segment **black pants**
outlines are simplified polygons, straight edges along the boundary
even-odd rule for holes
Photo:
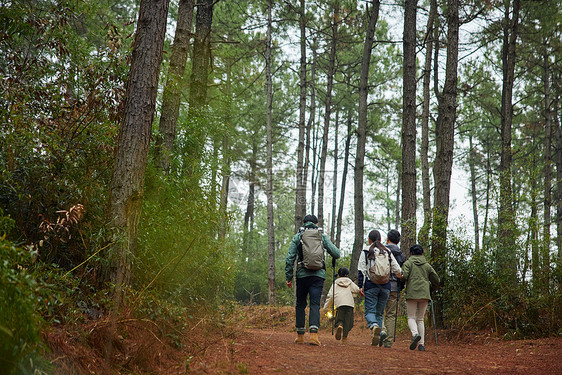
[[[298,278],[296,280],[296,292],[297,296],[296,307],[296,330],[298,334],[304,334],[306,330],[305,325],[305,311],[307,304],[307,296],[310,300],[309,319],[309,332],[318,332],[320,324],[320,303],[322,291],[323,289],[324,279],[316,276],[308,276],[310,277]]]
[[[347,337],[350,330],[352,329],[354,321],[354,308],[350,306],[341,306],[337,308],[335,322],[335,326],[342,325],[343,329],[343,338]]]

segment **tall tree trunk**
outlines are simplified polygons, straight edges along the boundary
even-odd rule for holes
[[[380,6],[380,0],[374,0],[370,9],[367,4],[367,10],[369,17],[369,23],[366,33],[361,63],[361,67],[358,91],[359,95],[358,121],[357,136],[357,143],[354,173],[354,192],[355,236],[350,267],[350,274],[353,279],[357,278],[357,268],[359,257],[365,241],[364,234],[364,213],[363,200],[364,164],[367,130],[367,110],[368,88],[368,77],[375,30],[378,19]]]
[[[305,136],[306,94],[307,90],[306,77],[306,27],[305,0],[300,0],[299,17],[300,39],[300,86],[299,109],[299,133],[297,153],[296,183],[295,204],[295,233],[302,224],[306,209],[306,180],[304,176],[304,160]]]
[[[551,168],[552,158],[551,144],[552,130],[551,103],[550,77],[549,54],[545,45],[544,64],[544,77],[543,81],[544,85],[545,104],[544,113],[545,118],[544,171],[544,201],[543,206],[544,210],[542,255],[541,253],[542,262],[541,266],[542,272],[542,290],[544,295],[548,295],[549,291],[550,267],[550,243],[551,238],[550,234],[551,218],[551,196],[552,174]]]
[[[403,36],[403,110],[402,137],[402,220],[401,227],[402,231],[401,242],[401,246],[407,250],[416,242],[416,233],[417,229],[416,216],[416,194],[417,190],[416,177],[416,28],[417,0],[405,0],[405,14]]]
[[[419,234],[419,243],[423,246],[427,248],[429,244],[429,233],[431,226],[432,217],[431,202],[430,173],[429,168],[429,135],[430,93],[431,71],[434,32],[433,31],[437,9],[437,0],[432,0],[430,4],[430,10],[426,27],[425,44],[425,61],[423,79],[423,108],[421,122],[421,129],[422,133],[420,154],[422,173],[423,208],[424,216],[424,222]]]
[[[484,249],[488,248],[485,245],[485,241],[488,231],[487,232],[488,226],[488,219],[490,211],[490,201],[492,185],[491,180],[491,176],[493,172],[491,166],[491,157],[489,147],[487,151],[486,164],[486,194],[485,211],[483,228],[482,235],[482,248]]]
[[[225,104],[225,117],[224,122],[225,126],[224,133],[222,137],[222,178],[220,200],[220,218],[219,239],[224,240],[226,236],[228,219],[227,220],[228,202],[228,197],[230,181],[230,175],[231,171],[230,166],[232,160],[230,146],[230,140],[232,128],[232,121],[231,117],[232,107],[232,84],[231,80],[232,72],[232,64],[230,60],[226,60],[226,65]],[[231,41],[230,35],[228,40]]]
[[[497,267],[498,273],[505,275],[510,283],[515,283],[517,278],[516,257],[513,252],[515,248],[515,212],[513,208],[512,177],[512,151],[511,147],[512,133],[512,121],[513,111],[512,96],[514,81],[516,46],[520,0],[513,0],[512,19],[510,16],[509,1],[505,2],[504,32],[502,54],[503,81],[501,109],[501,134],[502,144],[499,176],[500,182],[500,206],[498,216],[498,232],[499,248],[497,252]]]
[[[474,233],[475,252],[478,253],[480,252],[479,226],[478,209],[477,190],[476,179],[477,179],[475,167],[476,162],[475,157],[476,151],[473,145],[472,134],[469,137],[469,163],[471,186],[471,193],[473,213]]]
[[[272,0],[269,0],[267,14],[267,36],[265,56],[266,68],[267,96],[266,120],[267,136],[267,159],[266,163],[267,177],[267,186],[266,191],[267,199],[268,243],[268,272],[269,298],[268,300],[270,305],[275,305],[276,301],[275,294],[275,249],[274,226],[273,201],[273,175],[272,166],[273,144],[272,115],[272,105],[273,99],[271,66],[272,24]]]
[[[214,210],[218,207],[217,194],[218,188],[216,182],[217,181],[218,169],[217,167],[219,162],[219,149],[221,144],[221,140],[217,137],[214,137],[211,139],[212,143],[212,162],[213,167],[211,169],[211,176],[210,181],[212,182],[210,188],[209,196],[208,200],[210,208]]]
[[[385,185],[385,198],[387,202],[392,202],[392,198],[390,192],[390,186],[391,188],[390,180],[391,182],[390,174],[390,170],[388,169],[386,171],[384,187]],[[387,229],[386,230],[387,232],[391,230],[391,223],[393,222],[392,218],[393,216],[391,211],[391,207],[390,203],[386,204],[385,203],[386,212],[385,216],[386,216]]]
[[[112,264],[112,281],[115,286],[115,310],[119,310],[122,296],[121,291],[122,285],[129,285],[131,281],[131,255],[134,255],[136,248],[137,230],[141,212],[143,198],[145,173],[147,163],[152,123],[155,110],[159,74],[161,64],[169,0],[143,0],[140,4],[137,26],[133,47],[131,65],[127,80],[125,101],[122,120],[120,126],[110,194],[113,225],[124,234],[124,240],[116,247],[116,251]]]
[[[244,219],[244,248],[247,249],[248,243],[248,235],[252,232],[254,219],[255,205],[255,193],[257,164],[257,160],[258,146],[256,140],[257,135],[255,131],[252,138],[252,154],[248,162],[250,167],[249,176],[249,185],[247,203],[246,211]]]
[[[200,156],[203,150],[206,137],[206,126],[203,126],[201,122],[205,117],[205,108],[207,103],[208,73],[211,55],[210,52],[211,30],[214,0],[201,0],[197,5],[195,32],[193,45],[192,70],[190,80],[189,113],[190,120],[188,132],[191,137],[192,150],[190,150],[193,165],[189,165],[188,169],[190,173],[197,169]]]
[[[173,150],[173,146],[176,135],[176,130],[179,113],[181,95],[189,47],[189,42],[193,16],[194,6],[194,0],[180,0],[178,7],[178,13],[176,29],[173,43],[168,76],[164,90],[159,129],[156,139],[155,156],[156,164],[158,168],[166,172],[170,169],[170,154]]]
[[[337,1],[334,5],[332,27],[332,36],[330,44],[330,50],[327,77],[327,85],[325,102],[324,123],[322,141],[318,187],[318,214],[319,226],[324,227],[324,188],[325,174],[328,145],[328,140],[332,102],[332,93],[335,68],[336,47],[338,22],[339,3]]]
[[[350,147],[352,135],[352,114],[351,109],[348,110],[347,127],[347,134],[345,146],[344,159],[344,165],[342,173],[341,189],[340,196],[340,201],[338,211],[337,224],[336,247],[340,248],[341,238],[341,231],[343,216],[343,211],[345,199],[346,183],[347,178],[349,161]]]
[[[557,233],[557,238],[556,242],[558,251],[557,263],[557,267],[562,267],[562,129],[559,117],[559,98],[557,93],[554,102],[554,115],[553,113],[556,137],[556,145],[557,143],[555,154],[557,177],[557,213],[556,217]]]
[[[439,98],[439,108],[436,126],[436,156],[434,164],[434,183],[435,189],[432,234],[432,257],[435,267],[444,283],[445,279],[447,234],[450,189],[454,147],[454,127],[456,118],[458,49],[459,27],[459,0],[447,0],[447,52],[445,81],[442,94]],[[437,326],[443,326],[443,318],[442,313],[443,301],[438,298],[436,309]]]
[[[305,185],[308,178],[308,173],[310,162],[311,143],[315,143],[311,137],[311,133],[315,128],[316,100],[316,89],[315,85],[316,79],[317,53],[317,45],[316,38],[314,38],[312,46],[313,57],[311,69],[311,82],[310,86],[311,92],[309,119],[307,123],[306,132],[305,159],[303,179]],[[311,183],[311,191],[314,191],[314,173],[311,173],[312,174]],[[311,214],[314,214],[314,195],[312,195],[311,202],[312,207]],[[315,158],[315,150],[313,154],[312,171],[314,172]]]
[[[398,228],[400,227],[401,218],[400,201],[401,192],[402,180],[402,174],[400,171],[398,174],[398,179],[396,187],[395,210],[395,227]],[[404,249],[402,250],[407,252],[408,257],[409,255],[409,248],[408,249]]]
[[[333,163],[334,161],[333,167],[332,196],[332,213],[330,230],[331,238],[336,238],[336,225],[337,193],[338,165],[338,157],[339,149],[338,151],[339,141],[339,108],[336,112],[335,127],[334,132],[335,130],[334,150]]]
[[[537,185],[537,173],[533,173],[530,184],[531,184],[530,198],[531,212],[529,220],[529,227],[531,247],[531,268],[533,284],[533,291],[538,293],[540,289],[541,279],[541,267],[540,260],[539,241],[538,236],[539,232],[538,211],[538,203],[537,194],[538,190]],[[536,165],[536,156],[533,156],[534,161],[533,165]]]
[[[318,143],[320,142],[319,137],[319,124],[314,124],[313,132],[312,145],[312,163],[311,168],[312,166],[311,181],[311,213],[315,213],[316,195],[316,191],[318,184],[317,185],[318,179],[318,171],[319,167],[318,165],[319,161],[318,148]]]

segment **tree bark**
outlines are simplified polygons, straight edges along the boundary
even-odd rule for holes
[[[515,248],[515,228],[512,186],[512,151],[511,147],[512,133],[512,121],[513,111],[512,96],[514,81],[514,75],[520,0],[514,0],[512,20],[510,17],[509,2],[505,2],[504,32],[502,54],[503,83],[501,109],[501,136],[502,142],[499,181],[500,185],[500,205],[498,215],[498,232],[499,248],[497,254],[497,272],[506,276],[508,281],[515,283],[517,278],[516,257],[513,252]]]
[[[273,143],[272,116],[272,103],[273,99],[271,66],[272,22],[272,0],[269,0],[267,14],[267,35],[265,57],[266,68],[267,96],[266,112],[267,152],[266,171],[267,169],[267,186],[266,190],[267,200],[268,254],[268,282],[269,298],[268,300],[270,305],[275,305],[276,301],[275,290],[275,249],[274,226],[273,201],[273,176],[272,165]]]
[[[325,102],[324,121],[320,161],[320,165],[318,185],[318,218],[320,227],[324,227],[324,190],[325,174],[328,145],[328,140],[332,102],[332,94],[335,66],[336,48],[338,21],[339,4],[337,1],[334,5],[332,27],[332,33],[330,45],[330,50],[327,77],[327,85]]]
[[[312,145],[312,160],[311,187],[311,213],[315,213],[316,195],[316,191],[318,184],[318,173],[319,165],[318,167],[319,159],[318,151],[319,135],[319,125],[314,124],[313,132]]]
[[[219,209],[220,213],[219,240],[224,240],[226,236],[228,219],[227,220],[228,202],[228,196],[229,192],[231,168],[230,167],[232,159],[230,147],[230,137],[232,125],[232,120],[231,116],[232,110],[232,64],[230,60],[225,61],[226,67],[225,100],[225,116],[224,123],[225,127],[222,139],[222,178],[220,200],[220,205]],[[229,40],[231,40],[229,35]]]
[[[299,17],[300,39],[300,85],[299,108],[299,133],[297,153],[296,183],[294,227],[296,233],[302,224],[306,209],[306,180],[304,174],[304,160],[305,138],[305,132],[306,126],[305,122],[306,108],[306,94],[307,90],[306,77],[306,30],[305,7],[305,0],[300,0],[300,13]]]
[[[394,223],[395,221],[395,227],[398,228],[400,227],[401,216],[400,203],[401,190],[402,182],[402,175],[400,171],[398,174],[398,180],[396,186],[396,192],[395,203],[396,201],[395,210],[395,218]],[[407,249],[403,249],[408,256],[409,256],[409,248]]]
[[[190,79],[189,114],[188,134],[190,134],[190,140],[191,146],[190,155],[194,160],[190,161],[194,164],[187,166],[189,173],[193,173],[198,167],[198,161],[203,151],[206,138],[206,127],[202,125],[201,120],[205,118],[205,108],[207,103],[208,73],[211,55],[210,50],[211,30],[214,0],[201,0],[197,5],[195,32],[193,45],[192,70]]]
[[[178,7],[178,14],[177,23],[172,50],[168,75],[164,90],[159,129],[156,139],[155,158],[157,167],[161,170],[167,172],[170,166],[170,154],[173,150],[173,146],[176,134],[176,130],[179,113],[181,95],[189,47],[189,42],[193,16],[194,6],[194,0],[180,0]]]
[[[479,224],[478,209],[477,190],[476,179],[477,181],[476,170],[476,162],[475,157],[476,151],[473,145],[472,136],[469,136],[469,163],[471,186],[471,193],[473,213],[474,233],[475,253],[480,253]]]
[[[422,173],[422,184],[423,202],[424,222],[420,231],[418,240],[421,245],[427,248],[429,244],[429,234],[432,220],[431,199],[430,173],[429,168],[429,127],[431,70],[432,59],[435,17],[437,10],[437,0],[432,0],[430,4],[430,10],[426,27],[425,44],[425,61],[423,79],[423,108],[421,122],[421,129],[422,133],[420,154]]]
[[[251,146],[252,148],[252,153],[250,158],[248,161],[250,169],[248,178],[249,182],[247,205],[244,220],[244,248],[247,248],[248,242],[248,235],[252,232],[253,228],[254,217],[255,207],[255,192],[256,180],[257,160],[258,146],[256,140],[257,135],[254,133]]]
[[[135,254],[138,224],[141,214],[145,173],[147,163],[152,123],[155,110],[159,74],[162,57],[169,0],[142,0],[140,6],[136,32],[133,47],[131,65],[127,81],[123,118],[120,124],[116,155],[111,184],[111,216],[115,227],[124,234],[124,240],[117,246],[115,256],[112,262],[112,281],[115,286],[115,309],[119,311],[122,285],[129,285],[131,280],[131,255]]]
[[[538,185],[536,176],[532,177],[530,183],[531,187],[530,196],[531,214],[529,220],[529,228],[531,247],[531,271],[533,282],[533,290],[538,293],[539,289],[539,286],[541,282],[541,272],[539,244],[538,233],[539,235],[538,210],[538,203],[537,194],[538,190],[537,185]],[[535,165],[537,161],[534,155],[533,160]]]
[[[310,102],[309,119],[307,123],[306,132],[305,159],[303,181],[305,184],[308,179],[308,173],[310,162],[310,157],[311,143],[315,143],[311,138],[311,133],[315,127],[316,101],[316,92],[315,85],[316,79],[317,49],[316,38],[315,38],[311,47],[313,55],[311,70],[311,82],[310,86],[311,94]],[[314,147],[313,154],[312,169],[314,173],[315,158],[315,149]],[[311,190],[314,191],[314,174],[312,172],[311,186]],[[312,193],[311,203],[312,209],[311,214],[313,214],[314,208],[314,196]]]
[[[336,247],[340,248],[341,238],[341,229],[343,217],[343,211],[345,199],[346,183],[347,178],[349,161],[350,147],[352,135],[352,114],[351,109],[348,110],[347,127],[347,133],[344,156],[344,165],[342,173],[341,189],[340,196],[340,201],[338,211],[337,224]]]
[[[483,228],[482,235],[482,247],[483,249],[487,248],[486,244],[486,238],[488,231],[488,219],[490,211],[490,201],[492,185],[491,180],[491,176],[493,172],[491,166],[491,158],[490,151],[488,148],[487,152],[486,163],[486,194],[485,211]]]
[[[556,217],[557,233],[557,237],[556,242],[558,250],[557,267],[562,267],[562,129],[559,117],[559,98],[556,94],[554,102],[554,113],[553,115],[556,132],[556,148],[555,155],[557,174],[557,213]]]
[[[544,170],[544,201],[543,205],[544,211],[542,252],[541,256],[542,260],[541,264],[542,276],[541,284],[543,293],[548,296],[549,290],[550,268],[550,243],[551,237],[550,233],[551,219],[551,196],[552,174],[551,168],[552,160],[551,142],[552,132],[551,100],[549,54],[546,46],[545,48],[544,61],[544,77],[543,79],[545,100],[544,115],[545,119]]]
[[[417,0],[405,0],[405,14],[403,36],[403,110],[402,137],[402,213],[401,230],[402,228],[401,245],[403,248],[408,249],[416,242],[416,232],[417,228],[416,217],[416,194],[417,190],[416,177],[416,26]]]
[[[357,131],[357,143],[354,173],[354,206],[355,236],[350,267],[350,276],[355,279],[357,278],[357,267],[359,256],[365,242],[364,233],[364,213],[363,200],[364,164],[367,129],[367,110],[368,88],[368,77],[375,30],[378,19],[380,6],[380,0],[374,0],[370,9],[367,5],[367,11],[369,15],[369,23],[366,32],[362,58],[358,91],[359,93],[358,124]]]
[[[458,49],[459,27],[459,0],[447,0],[447,52],[445,81],[442,94],[439,98],[439,108],[436,126],[436,156],[434,164],[434,183],[435,189],[432,234],[432,257],[435,267],[443,282],[445,281],[447,233],[451,176],[452,171],[454,144],[454,127],[456,118]],[[443,326],[442,305],[443,301],[438,299],[436,309],[437,326]]]
[[[339,108],[336,112],[335,127],[334,131],[335,135],[333,153],[334,151],[333,160],[334,164],[333,165],[332,195],[332,211],[330,230],[331,238],[336,238],[336,226],[337,194],[338,165],[339,141]]]

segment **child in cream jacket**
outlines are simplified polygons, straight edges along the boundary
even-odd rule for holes
[[[360,289],[349,277],[349,270],[342,266],[338,271],[338,277],[335,282],[331,287],[328,293],[324,307],[326,309],[334,305],[337,310],[335,320],[336,332],[335,336],[336,340],[342,340],[342,344],[346,344],[349,331],[353,328],[354,314],[353,315],[354,308],[354,294],[360,294]]]

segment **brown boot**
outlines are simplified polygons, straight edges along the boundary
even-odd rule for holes
[[[341,325],[338,325],[336,329],[335,338],[336,340],[340,340],[342,338],[343,328]]]
[[[314,332],[311,332],[310,335],[310,344],[312,345],[321,346],[321,344],[318,338],[318,333]]]
[[[347,337],[343,337],[341,340],[342,345],[347,345],[348,342]]]
[[[297,338],[293,341],[297,344],[304,344],[304,334],[297,334]]]

